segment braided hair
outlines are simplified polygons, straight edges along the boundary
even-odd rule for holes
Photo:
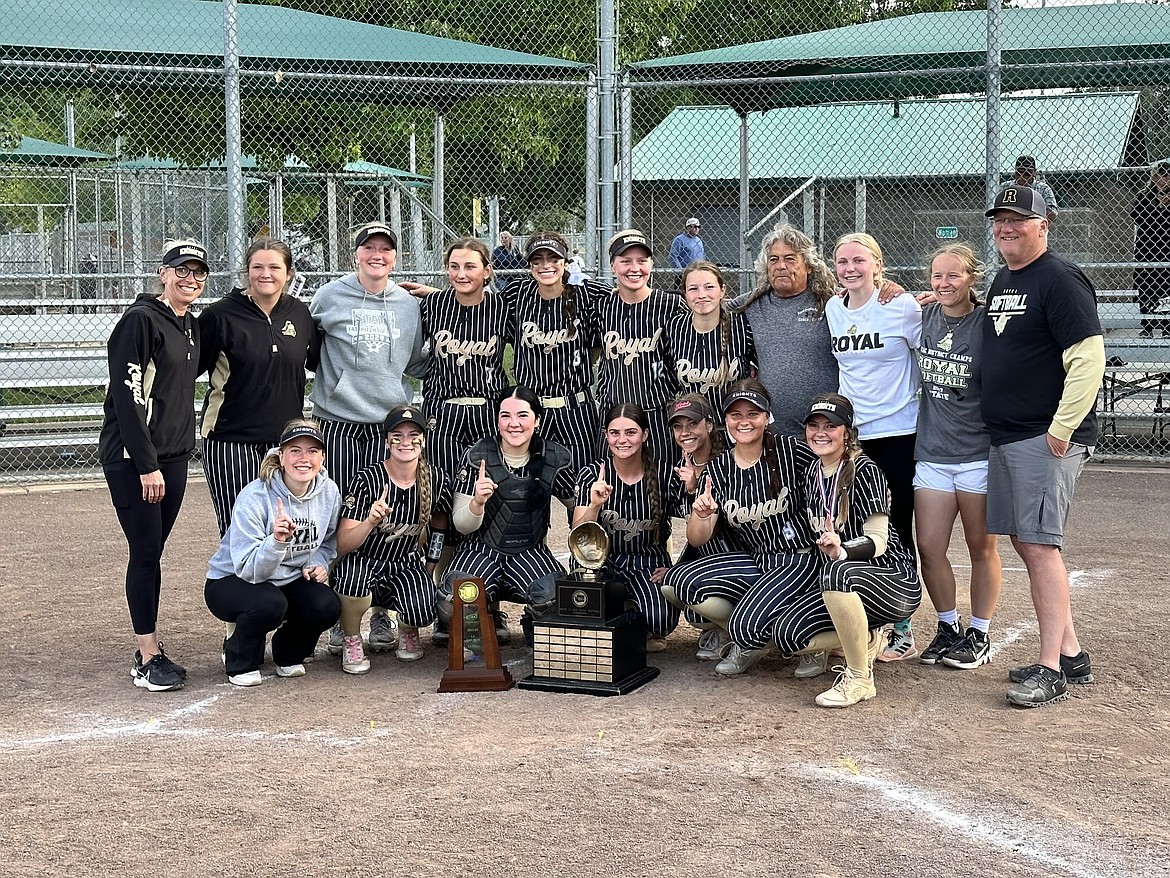
[[[623,403],[615,406],[607,412],[604,421],[606,428],[614,421],[621,418],[629,419],[639,426],[647,435],[641,447],[641,459],[643,470],[643,480],[650,508],[651,532],[658,536],[665,519],[657,466],[649,440],[650,423],[647,413],[641,406],[630,403]],[[609,459],[611,470],[616,473],[610,453]]]
[[[849,495],[856,478],[857,460],[862,452],[857,428],[848,425],[845,429],[844,446],[844,453],[839,463],[836,504],[837,515],[833,522],[838,529],[843,528],[848,521],[850,513]],[[812,402],[829,402],[846,405],[852,410],[851,402],[839,393],[826,392],[817,395]]]
[[[777,438],[771,430],[765,428],[763,436],[763,457],[769,470],[769,487],[771,495],[778,496],[783,488]],[[742,390],[747,390],[762,396],[770,405],[772,401],[771,395],[765,386],[757,378],[744,378],[731,385],[727,390],[727,394]]]
[[[724,297],[720,303],[720,311],[719,324],[721,357],[719,368],[714,378],[715,383],[721,387],[726,383],[730,369],[729,352],[731,341],[732,319],[731,312]],[[721,298],[725,293],[725,279],[719,266],[712,262],[705,260],[696,260],[688,265],[683,271],[680,282],[685,295],[687,279],[693,273],[699,271],[706,271],[714,276],[721,292]]]
[[[577,298],[579,291],[578,287],[570,282],[570,273],[566,265],[562,277],[562,291],[561,295],[564,320],[564,327],[568,332],[568,339],[575,338],[579,323],[578,316]],[[568,244],[564,237],[554,230],[540,230],[532,234],[528,240],[548,239],[558,243],[568,252]]]

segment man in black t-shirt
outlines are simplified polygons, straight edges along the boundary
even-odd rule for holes
[[[1077,265],[1048,250],[1048,221],[1043,196],[1028,186],[1009,186],[1000,192],[987,216],[992,220],[995,242],[1005,262],[990,286],[984,332],[982,413],[991,437],[988,483],[988,533],[1007,534],[1027,567],[1040,631],[1039,662],[1009,671],[1008,703],[1023,707],[1041,706],[1068,698],[1067,684],[1092,682],[1089,655],[1080,648],[1071,613],[1068,576],[1060,549],[1075,482],[1097,439],[1095,400],[1104,372],[1104,347],[1093,285]]]

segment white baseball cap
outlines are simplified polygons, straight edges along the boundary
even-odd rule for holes
[[[699,219],[694,217],[688,218],[685,225],[688,227],[694,226],[699,228],[701,225]]]

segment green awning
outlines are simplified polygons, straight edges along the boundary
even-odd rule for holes
[[[356,161],[345,164],[344,173],[366,175],[360,178],[347,180],[345,184],[358,186],[377,185],[380,178],[393,178],[409,188],[428,188],[432,182],[430,177],[392,167],[366,161]],[[225,170],[224,162],[212,162],[193,166],[168,158],[161,158],[148,156],[117,162],[114,167],[129,171],[172,170],[176,171]],[[303,179],[312,170],[304,162],[294,157],[289,157],[284,164],[286,175],[286,186],[293,185],[299,179]],[[261,169],[255,156],[241,156],[241,166],[243,170],[255,173],[262,171],[274,174],[275,170],[268,168]],[[248,177],[247,185],[267,184],[267,179],[256,177]],[[312,172],[314,179],[320,175],[316,172]]]
[[[85,163],[111,159],[109,155],[99,152],[71,147],[66,145],[21,135],[19,145],[14,148],[6,149],[0,146],[0,164],[13,164],[70,167]]]

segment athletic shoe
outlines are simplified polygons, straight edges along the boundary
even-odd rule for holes
[[[909,659],[918,655],[918,651],[915,645],[912,630],[903,631],[895,627],[890,629],[885,649],[877,657],[877,661],[891,662]]]
[[[667,640],[666,636],[659,636],[648,634],[646,640],[646,651],[649,653],[664,652],[667,648]]]
[[[928,646],[919,656],[919,663],[927,665],[934,665],[964,638],[964,631],[961,623],[957,623],[953,626],[940,620],[937,624],[936,634]]]
[[[988,634],[974,628],[969,628],[964,637],[951,648],[946,654],[941,657],[941,663],[949,667],[966,670],[975,669],[990,661],[990,640]]]
[[[253,670],[233,675],[228,675],[228,681],[235,686],[244,687],[252,687],[260,685],[263,681],[260,670]]]
[[[871,629],[869,632],[869,637],[867,645],[867,667],[872,677],[876,660],[879,654],[888,641],[884,633],[881,629]]]
[[[158,647],[160,651],[158,654],[161,658],[162,663],[169,668],[183,680],[185,681],[187,674],[186,669],[169,659],[162,650],[162,644],[159,642]],[[140,650],[135,650],[134,659],[131,672],[131,676],[133,679],[142,668],[142,658]]]
[[[276,674],[281,677],[290,678],[304,676],[306,672],[304,665],[300,663],[296,663],[288,666],[275,665]]]
[[[369,647],[372,652],[387,652],[394,649],[397,645],[398,641],[397,621],[391,617],[386,610],[379,608],[374,611],[371,616],[368,640]]]
[[[154,656],[143,665],[140,652],[136,652],[135,661],[131,674],[134,685],[152,692],[157,692],[175,690],[183,686],[183,678],[174,668],[173,663],[169,662],[161,653]]]
[[[702,632],[698,640],[698,649],[696,653],[696,659],[703,661],[720,661],[729,654],[733,644],[727,632],[717,626]]]
[[[416,661],[423,657],[424,653],[418,628],[403,625],[399,626],[399,639],[395,657],[402,661]]]
[[[714,669],[716,673],[726,676],[740,675],[765,656],[768,650],[767,646],[757,649],[744,649],[737,644],[733,644],[728,657],[719,662]]]
[[[498,645],[505,645],[511,642],[512,635],[508,625],[508,615],[499,609],[490,611],[494,621],[496,637]]]
[[[449,623],[440,616],[438,616],[435,622],[432,630],[431,641],[434,646],[441,648],[446,648],[450,641]]]
[[[344,645],[343,641],[345,636],[341,626],[340,622],[336,622],[330,631],[326,647],[328,652],[333,655],[342,655]]]
[[[172,660],[166,655],[163,644],[160,640],[157,645],[159,650],[159,654],[163,656],[164,661],[183,679],[186,680],[187,676],[187,672],[185,668]]]
[[[1093,683],[1094,681],[1089,654],[1083,650],[1078,655],[1070,657],[1062,654],[1060,658],[1060,668],[1064,675],[1068,684],[1083,685]],[[1034,666],[1029,665],[1013,668],[1008,673],[1009,681],[1016,683],[1023,682]]]
[[[1062,672],[1053,670],[1041,664],[1028,666],[1026,677],[1020,682],[1016,683],[1007,690],[1006,697],[1007,701],[1014,706],[1030,708],[1041,707],[1063,701],[1069,697],[1065,676]]]
[[[369,671],[371,662],[365,657],[361,635],[352,636],[343,636],[342,670],[346,673],[353,674],[363,674]]]
[[[794,677],[798,679],[806,679],[818,676],[826,672],[828,668],[829,656],[827,650],[818,652],[800,655],[797,666],[794,671]]]
[[[850,668],[838,666],[835,670],[839,670],[839,675],[832,688],[816,696],[815,703],[819,706],[829,708],[844,708],[875,697],[876,689],[872,672],[866,677],[857,676]]]

